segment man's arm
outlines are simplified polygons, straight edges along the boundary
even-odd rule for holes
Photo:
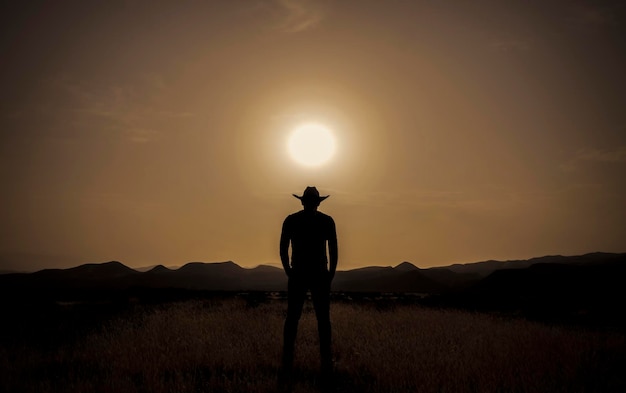
[[[289,255],[288,250],[290,241],[290,237],[288,229],[288,217],[284,222],[282,228],[280,242],[280,256],[283,267],[288,277],[291,272],[291,268],[289,262]]]
[[[334,278],[338,262],[338,246],[335,223],[331,217],[331,227],[329,236],[328,240],[329,258],[329,268],[331,280]]]

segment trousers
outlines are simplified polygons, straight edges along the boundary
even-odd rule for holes
[[[328,271],[324,271],[317,272],[301,272],[293,271],[288,280],[288,306],[287,315],[284,326],[283,366],[286,368],[291,368],[293,361],[295,344],[298,326],[307,292],[310,290],[316,316],[318,328],[321,362],[322,368],[329,367],[332,361],[331,356],[331,334],[330,311],[330,287],[331,279]]]

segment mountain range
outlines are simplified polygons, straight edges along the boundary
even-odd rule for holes
[[[373,266],[337,272],[332,283],[335,298],[344,300],[357,299],[381,301],[396,299],[437,307],[450,307],[533,318],[544,321],[590,324],[597,326],[626,328],[626,286],[623,282],[626,275],[626,254],[593,253],[577,256],[547,256],[525,260],[501,261],[487,261],[422,269],[406,261],[394,267]],[[144,271],[133,269],[117,261],[87,264],[67,269],[47,269],[32,273],[0,274],[0,304],[9,307],[22,307],[26,310],[43,302],[52,305],[88,302],[120,302],[125,305],[132,299],[142,302],[161,302],[209,296],[244,296],[252,305],[268,298],[268,292],[281,292],[278,297],[283,297],[287,286],[287,279],[282,269],[264,265],[249,269],[240,266],[231,261],[215,263],[192,262],[175,269],[159,265]]]
[[[534,288],[568,289],[596,287],[602,287],[605,279],[612,284],[626,265],[626,254],[593,253],[577,256],[547,256],[525,260],[499,261],[487,261],[422,269],[409,262],[403,262],[394,267],[373,266],[337,272],[331,288],[339,292],[405,292],[427,294],[442,294],[468,291],[475,295],[494,291],[503,292]],[[174,270],[158,264],[147,271],[138,271],[116,261],[86,264],[67,269],[47,269],[32,273],[0,274],[0,288],[20,292],[31,291],[86,289],[120,289],[137,287],[148,288],[176,288],[194,290],[223,291],[286,291],[287,278],[281,268],[264,265],[249,269],[240,266],[231,261],[214,263],[192,262]]]

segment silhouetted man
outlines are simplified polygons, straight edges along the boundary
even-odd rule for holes
[[[300,199],[304,209],[288,216],[283,223],[280,244],[280,255],[282,264],[288,277],[288,309],[284,329],[283,368],[286,372],[291,370],[298,324],[307,292],[310,289],[316,315],[318,327],[322,372],[329,374],[332,370],[331,345],[330,302],[330,285],[336,270],[338,259],[338,249],[335,224],[333,218],[317,210],[319,203],[329,196],[321,196],[315,187],[307,187],[302,196],[293,194],[296,198]],[[290,242],[292,250],[290,263],[288,250]],[[329,260],[325,251],[328,244]]]

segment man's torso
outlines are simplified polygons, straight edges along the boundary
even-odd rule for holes
[[[333,219],[329,216],[318,211],[310,212],[304,210],[291,215],[286,218],[284,227],[285,235],[289,237],[291,241],[292,251],[292,267],[295,269],[304,269],[309,270],[326,269],[327,260],[326,249],[326,241],[336,236],[335,232]]]

